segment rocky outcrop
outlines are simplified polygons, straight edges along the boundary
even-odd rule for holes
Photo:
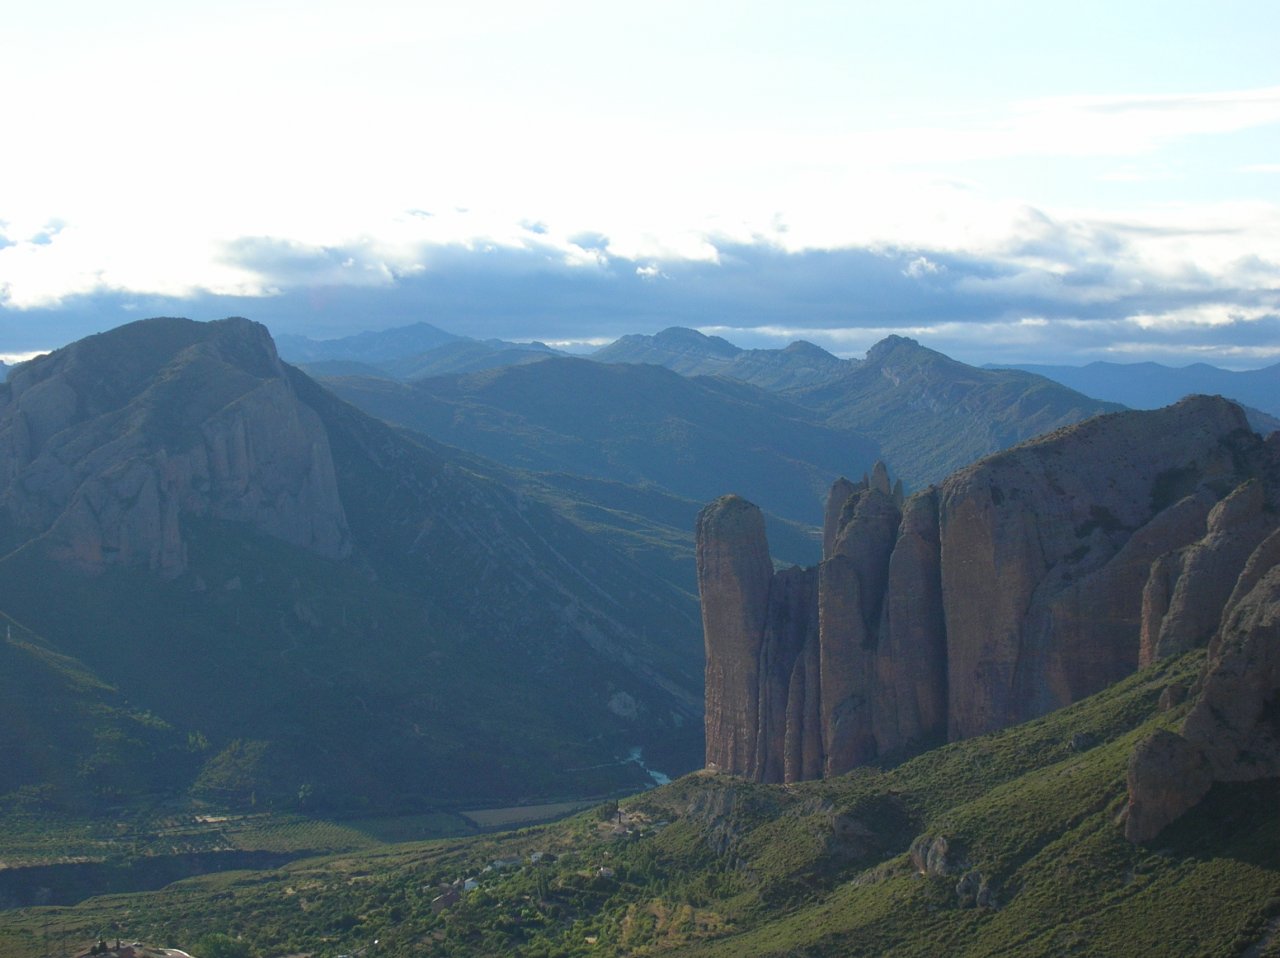
[[[1268,561],[1272,564],[1242,595],[1232,597],[1210,646],[1208,658],[1193,692],[1194,700],[1179,733],[1161,730],[1139,744],[1130,758],[1125,836],[1132,842],[1149,842],[1167,826],[1198,804],[1215,781],[1243,781],[1280,777],[1280,565],[1275,564],[1275,535],[1253,553],[1253,569]]]
[[[4,516],[15,535],[38,535],[51,558],[92,573],[114,564],[148,567],[169,578],[185,571],[187,560],[182,519],[194,516],[244,522],[262,532],[326,557],[339,558],[349,551],[349,537],[326,432],[315,412],[298,400],[265,328],[242,318],[209,323],[164,319],[143,321],[77,343],[21,366],[10,378],[0,412],[0,478]]]
[[[1141,742],[1130,756],[1127,774],[1129,798],[1124,832],[1131,842],[1147,841],[1203,798],[1212,784],[1212,773],[1202,753],[1180,735],[1161,729]]]
[[[721,502],[709,507],[699,525],[700,584],[712,584],[710,614],[704,609],[708,658],[708,761],[768,782],[837,774],[875,758],[936,739],[970,737],[1035,717],[1103,689],[1147,661],[1206,643],[1231,596],[1280,548],[1274,537],[1280,500],[1280,454],[1249,430],[1241,409],[1217,397],[1194,397],[1167,409],[1102,416],[991,456],[904,502],[881,463],[860,484],[838,479],[825,508],[822,563],[815,568],[768,575],[762,521],[754,521],[750,549],[753,586],[715,587],[716,576],[702,575],[703,531],[717,526]],[[711,715],[712,694],[755,730],[752,761],[728,764],[723,745],[739,734]],[[751,620],[751,639],[733,644],[739,660],[729,670],[716,659],[727,635],[716,623]],[[724,545],[707,542],[707,555],[719,555]],[[732,675],[748,678],[731,688]]]
[[[1206,536],[1170,558],[1159,571],[1166,582],[1172,578],[1167,607],[1156,628],[1154,608],[1147,634],[1154,633],[1153,658],[1163,658],[1206,645],[1216,629],[1224,606],[1232,594],[1246,561],[1263,539],[1276,528],[1275,517],[1268,508],[1266,490],[1262,482],[1254,480],[1242,485],[1215,506],[1209,516]]]
[[[980,734],[1045,713],[1105,687],[1137,667],[1142,587],[1130,588],[1136,560],[1139,580],[1145,555],[1189,544],[1204,535],[1177,502],[1199,492],[1217,499],[1249,476],[1235,465],[1247,446],[1257,459],[1260,444],[1237,407],[1219,398],[1200,397],[1154,412],[1105,415],[991,457],[948,478],[940,489],[940,530],[948,657],[949,736],[954,739]],[[1123,548],[1144,528],[1134,551]],[[1170,507],[1180,515],[1161,516]]]
[[[773,573],[761,510],[737,496],[725,496],[704,509],[698,517],[696,534],[698,578],[706,649],[705,700],[706,754],[708,766],[738,774],[761,777],[756,738],[761,732],[759,691],[761,658]]]
[[[936,492],[932,490],[907,499],[889,561],[882,627],[876,657],[876,679],[875,738],[886,752],[935,739],[944,734],[947,725],[946,632],[941,583],[941,562]]]
[[[882,465],[860,484],[838,479],[829,498],[824,534],[826,558],[817,568],[772,571],[760,510],[736,496],[722,498],[705,509],[698,520],[698,564],[707,656],[706,689],[707,764],[765,781],[791,781],[827,775],[873,758],[881,748],[876,729],[878,648],[890,576],[932,580],[936,606],[936,576],[905,559],[891,565],[901,521],[900,505]],[[910,716],[879,735],[896,735],[938,718],[938,709],[928,694],[917,690],[918,678],[905,677],[901,697]],[[895,635],[909,641],[921,610],[914,608],[893,616]],[[919,537],[912,524],[904,535]]]

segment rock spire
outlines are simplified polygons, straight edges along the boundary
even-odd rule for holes
[[[993,455],[904,500],[882,463],[858,484],[842,478],[833,484],[824,513],[822,562],[815,568],[772,571],[759,510],[733,496],[705,508],[698,524],[698,558],[707,654],[707,762],[761,781],[790,781],[840,773],[887,754],[989,732],[1051,711],[1100,690],[1152,659],[1208,642],[1226,605],[1274,566],[1280,497],[1280,442],[1255,436],[1238,407],[1218,397],[1192,397],[1164,410],[1103,415]],[[1153,746],[1155,759],[1170,750]]]

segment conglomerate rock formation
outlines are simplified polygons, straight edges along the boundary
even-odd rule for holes
[[[1208,642],[1233,591],[1262,581],[1274,556],[1280,483],[1280,437],[1266,442],[1250,431],[1240,408],[1218,397],[1193,397],[1163,410],[1104,415],[986,458],[905,501],[881,466],[859,484],[837,480],[825,510],[823,561],[816,568],[773,571],[758,509],[736,496],[726,496],[703,509],[696,532],[706,654],[707,765],[763,781],[790,781],[840,773],[887,753],[989,732],[1051,711],[1102,689],[1148,661]]]
[[[1280,777],[1280,563],[1280,532],[1274,532],[1253,554],[1224,610],[1193,696],[1193,703],[1180,732],[1162,731],[1139,743],[1130,758],[1125,833],[1132,842],[1145,842],[1157,836],[1163,828],[1197,805],[1215,781],[1244,781]]]

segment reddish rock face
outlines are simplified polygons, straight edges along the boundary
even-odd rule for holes
[[[1182,551],[1176,566],[1178,573],[1169,597],[1168,609],[1160,623],[1154,651],[1155,659],[1172,656],[1206,644],[1217,629],[1223,608],[1233,591],[1247,559],[1264,538],[1276,528],[1276,517],[1268,512],[1264,483],[1254,480],[1243,484],[1215,506],[1209,516],[1206,535]]]
[[[1161,410],[1104,415],[993,456],[947,478],[940,490],[940,531],[944,609],[947,633],[949,732],[952,739],[980,734],[1042,714],[1104,687],[1136,666],[1143,574],[1125,566],[1160,548],[1190,544],[1177,538],[1195,524],[1161,523],[1147,533],[1152,545],[1122,554],[1126,545],[1172,503],[1202,488],[1217,499],[1210,486],[1231,488],[1248,477],[1236,471],[1237,444],[1260,447],[1238,407],[1218,398],[1198,397]],[[1098,587],[1081,607],[1080,583],[1089,576]]]
[[[907,500],[890,559],[876,665],[877,705],[875,711],[875,735],[880,751],[896,751],[940,738],[947,729],[946,632],[941,589],[941,558],[938,534],[936,493],[933,489]]]
[[[810,663],[813,636],[817,634],[817,577],[811,569],[790,568],[777,573],[772,580],[760,658],[759,699],[760,705],[758,751],[759,779],[766,781],[791,781],[807,777],[802,770],[820,759],[821,729],[817,712],[818,694],[808,694],[809,675],[818,678],[816,662]]]
[[[1179,733],[1160,731],[1139,745],[1129,760],[1127,838],[1133,842],[1147,842],[1200,801],[1214,781],[1243,781],[1280,777],[1280,722],[1276,715],[1280,692],[1280,565],[1276,565],[1275,535],[1256,549],[1248,562],[1251,573],[1270,562],[1269,570],[1256,577],[1241,575],[1240,582],[1248,590],[1232,597],[1210,646],[1208,658],[1198,681],[1193,704]]]
[[[1127,783],[1129,795],[1125,821],[1125,836],[1132,842],[1145,842],[1155,837],[1169,824],[1202,799],[1212,784],[1212,772],[1202,752],[1181,736],[1165,730],[1159,730],[1139,744],[1131,755],[1127,772]]]
[[[759,513],[750,536],[738,535],[737,560],[753,572],[725,574],[728,535],[718,531],[722,500],[708,508],[699,524],[699,555],[708,651],[708,761],[727,768],[726,744],[739,734],[752,739],[733,769],[769,781],[838,774],[876,757],[942,737],[966,738],[1040,715],[1104,688],[1146,661],[1207,642],[1232,594],[1246,581],[1258,582],[1279,552],[1280,451],[1249,432],[1240,408],[1216,397],[1194,397],[1167,409],[1102,416],[985,459],[903,504],[882,465],[859,484],[837,480],[825,509],[823,562],[815,569],[771,576]],[[711,662],[721,645],[732,650],[726,663]],[[748,724],[732,730],[733,714]]]
[[[1183,727],[1183,735],[1204,752],[1216,780],[1247,780],[1280,776],[1280,717],[1276,714],[1280,697],[1280,566],[1273,565],[1235,605],[1228,608],[1222,623],[1209,648],[1209,657],[1198,683],[1199,692]]]
[[[704,508],[697,519],[696,554],[706,653],[705,698],[706,758],[708,766],[755,778],[761,774],[756,741],[760,733],[760,660],[773,571],[768,549],[763,518],[759,508],[736,496],[725,496]]]
[[[877,648],[890,559],[902,514],[891,494],[887,470],[878,462],[870,479],[846,499],[833,534],[832,554],[819,567],[818,608],[821,707],[825,774],[839,774],[875,758],[880,750],[875,734]],[[832,498],[844,491],[837,486],[832,491]]]

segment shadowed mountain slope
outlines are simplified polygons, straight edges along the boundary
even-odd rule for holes
[[[699,693],[695,614],[691,598],[609,549],[543,503],[525,498],[455,450],[397,432],[339,400],[277,358],[266,329],[242,319],[204,323],[146,320],[74,344],[18,369],[0,405],[1,518],[8,554],[0,562],[0,607],[138,709],[205,743],[193,779],[172,781],[172,787],[287,804],[303,791],[339,806],[354,801],[399,805],[600,791],[642,777],[636,767],[609,764],[632,745],[670,740],[672,762],[694,745]],[[90,789],[75,797],[111,798]]]
[[[856,430],[879,442],[883,459],[911,490],[918,489],[988,454],[1099,413],[1118,410],[1118,405],[1096,401],[1036,375],[1014,371],[983,370],[963,364],[901,336],[890,336],[869,350],[865,360],[852,366],[839,378],[824,384],[788,391],[787,398],[822,413],[830,426]]]
[[[347,379],[329,380],[329,388],[369,413],[517,468],[658,490],[695,503],[722,489],[727,476],[773,516],[794,522],[808,522],[833,474],[866,470],[876,458],[875,445],[852,432],[826,427],[808,410],[747,384],[702,377],[690,379],[655,366],[594,363],[584,359],[556,358],[462,377],[440,377],[407,384]],[[687,537],[696,509],[681,518],[680,536]],[[792,552],[782,554],[801,562],[806,554]]]
[[[1121,406],[1089,398],[1045,378],[1016,370],[980,369],[960,363],[902,336],[891,336],[872,347],[863,361],[839,359],[807,342],[796,342],[782,350],[742,350],[722,339],[677,327],[652,336],[626,336],[592,355],[592,359],[604,362],[658,364],[686,375],[708,375],[747,382],[774,391],[790,401],[818,413],[829,426],[873,439],[879,446],[881,456],[910,489],[918,489],[987,454],[1048,431]],[[840,472],[856,475],[862,470],[848,467]]]

